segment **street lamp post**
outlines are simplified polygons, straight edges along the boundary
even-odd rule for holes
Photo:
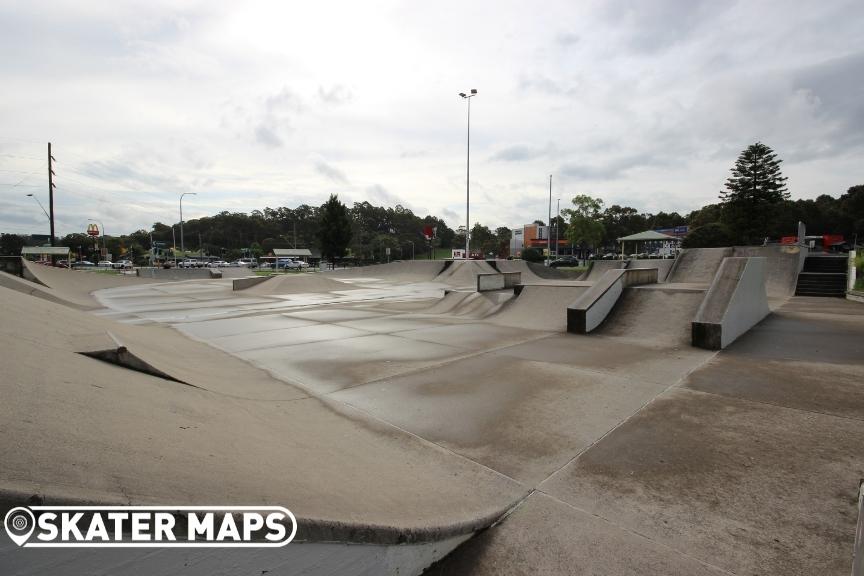
[[[50,217],[48,213],[44,207],[38,199],[34,194],[30,193],[26,195],[29,197],[32,197],[37,203],[50,222]]]
[[[180,195],[180,220],[181,242],[181,251],[185,257],[185,246],[183,228],[183,223],[182,202],[184,195],[197,195],[197,193],[191,192],[185,192]]]
[[[471,89],[469,94],[459,93],[459,96],[468,101],[467,120],[467,145],[466,168],[466,227],[465,250],[465,260],[470,258],[469,244],[471,227],[470,226],[470,99],[478,94],[476,89]]]
[[[548,267],[550,263],[551,253],[551,209],[552,187],[552,176],[550,173],[549,180],[549,199],[548,222],[549,226],[547,229],[547,251],[546,266]]]
[[[557,200],[556,214],[555,235],[555,248],[556,260],[559,256],[560,249],[559,242],[559,227],[561,218],[560,217],[560,197]]]

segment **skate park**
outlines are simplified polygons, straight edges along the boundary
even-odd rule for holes
[[[200,573],[211,573],[215,561],[237,561],[248,573],[443,574],[571,573],[604,574],[848,574],[854,545],[858,481],[864,474],[863,306],[845,299],[796,296],[808,256],[806,246],[687,249],[674,260],[595,261],[580,277],[557,276],[521,261],[410,261],[317,273],[191,279],[138,276],[106,277],[25,263],[25,278],[0,273],[3,343],[8,353],[2,395],[4,432],[17,440],[4,446],[0,487],[6,507],[33,500],[55,503],[270,503],[288,506],[298,518],[298,540],[275,553],[213,552],[192,557]],[[166,573],[190,559],[171,550],[146,555],[105,555],[99,566],[111,573],[145,561]],[[60,552],[40,558],[45,570],[77,561]]]

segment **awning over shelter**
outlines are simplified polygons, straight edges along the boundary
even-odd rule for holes
[[[616,239],[620,242],[635,241],[678,241],[679,238],[650,230],[648,231],[641,232]]]
[[[22,248],[21,255],[24,256],[31,256],[35,255],[39,256],[43,255],[60,256],[68,256],[71,248],[67,247],[35,246],[26,246]]]
[[[306,248],[294,249],[288,249],[274,248],[273,251],[274,256],[279,257],[291,257],[308,258],[313,256],[310,250]]]

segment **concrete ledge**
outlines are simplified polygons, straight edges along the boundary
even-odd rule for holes
[[[243,290],[262,283],[274,277],[271,275],[269,276],[255,276],[233,279],[232,284],[232,289],[235,291]]]
[[[767,299],[766,278],[767,259],[763,257],[726,257],[722,262],[704,299],[691,325],[693,346],[714,350],[719,350],[726,347],[764,318],[770,311]]]
[[[505,285],[505,280],[503,275],[499,273],[479,273],[476,275],[477,287],[477,292],[491,291],[504,289]]]
[[[635,268],[633,269],[615,269],[609,270],[575,302],[567,308],[567,331],[573,333],[586,334],[597,328],[608,315],[621,295],[625,287],[629,286],[658,283],[658,268]]]
[[[503,272],[504,280],[504,288],[512,288],[521,283],[521,272]]]
[[[864,303],[864,292],[856,291],[851,291],[847,292],[846,297],[849,300]]]

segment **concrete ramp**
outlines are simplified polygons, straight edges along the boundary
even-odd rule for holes
[[[723,259],[733,253],[733,248],[697,248],[695,249],[683,249],[675,260],[667,277],[666,281],[670,283],[681,283],[710,284]]]
[[[435,277],[435,281],[440,282],[459,287],[466,286],[476,286],[476,276],[480,273],[497,273],[497,271],[485,261],[473,260],[454,260],[447,264],[445,262],[445,268]]]
[[[667,281],[667,278],[675,260],[673,259],[641,259],[639,260],[629,260],[628,263],[627,269],[640,268],[656,268],[658,271],[658,282],[662,283]]]
[[[470,291],[452,291],[446,293],[442,299],[430,307],[417,312],[423,314],[447,315],[466,318],[477,319],[485,318],[496,312],[509,300],[513,298],[513,294],[509,292],[487,292],[481,293]]]
[[[32,295],[50,300],[62,302],[73,307],[84,309],[93,309],[102,307],[91,295],[95,291],[107,288],[126,287],[144,283],[153,283],[152,279],[140,279],[133,275],[119,274],[107,274],[94,271],[82,271],[59,268],[38,264],[24,260],[23,276],[29,280],[24,286],[30,285],[34,286],[41,285],[45,289],[33,291]],[[7,287],[20,290],[23,285],[11,286]],[[3,274],[11,278],[15,277]]]
[[[330,271],[326,275],[338,279],[343,278],[347,280],[355,278],[374,278],[388,281],[411,282],[430,282],[443,270],[445,262],[440,260],[415,260],[413,261],[402,261]]]
[[[628,265],[628,261],[616,260],[591,260],[589,263],[588,268],[578,280],[595,282],[601,278],[606,271],[626,268]]]
[[[692,323],[692,342],[694,346],[715,350],[723,349],[767,316],[770,312],[766,291],[766,277],[767,259],[759,257],[732,257],[724,259]]]
[[[625,289],[617,304],[595,333],[631,341],[648,346],[662,348],[687,347],[691,346],[691,323],[705,295],[704,290],[682,290],[659,285],[647,287],[633,287]]]
[[[329,274],[315,273],[288,273],[280,275],[275,275],[269,279],[243,289],[243,295],[274,296],[289,294],[299,294],[323,292],[351,289],[351,284],[334,279]]]
[[[589,286],[563,286],[527,285],[522,287],[519,295],[504,306],[499,312],[489,317],[488,321],[495,324],[535,330],[549,330],[559,332],[565,331],[567,327],[567,307],[574,302],[587,290]]]
[[[504,273],[511,272],[517,272],[521,273],[521,278],[523,283],[532,283],[541,282],[544,280],[535,273],[525,260],[498,260],[496,263],[498,270]]]
[[[796,245],[783,246],[733,247],[733,257],[765,257],[766,289],[768,299],[784,301],[795,294],[798,276],[808,252],[806,248],[802,248]]]

